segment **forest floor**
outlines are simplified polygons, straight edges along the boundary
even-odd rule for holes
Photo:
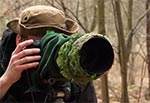
[[[134,76],[134,84],[130,85],[128,83],[128,91],[129,99],[130,103],[150,103],[150,100],[146,100],[146,96],[145,95],[148,91],[147,86],[148,88],[148,74],[146,69],[142,69],[137,67],[135,67],[136,69],[133,74]],[[110,71],[108,73],[108,77],[109,93],[110,103],[120,103],[121,97],[121,82],[120,69],[116,67],[112,67]],[[102,103],[101,87],[100,83],[100,79],[98,79],[94,81],[94,83],[97,95],[98,101],[98,103]]]

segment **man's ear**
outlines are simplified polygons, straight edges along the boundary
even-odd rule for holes
[[[17,35],[16,38],[16,45],[18,45],[22,40],[20,35]]]

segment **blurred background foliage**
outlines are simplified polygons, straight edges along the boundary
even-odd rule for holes
[[[107,36],[111,42],[113,46],[115,53],[115,60],[113,65],[110,71],[103,77],[106,79],[99,79],[94,82],[97,95],[99,103],[149,103],[150,97],[150,70],[148,65],[150,58],[147,56],[150,50],[148,44],[148,38],[149,30],[148,32],[149,24],[149,5],[150,0],[0,0],[0,27],[1,35],[6,26],[6,22],[18,16],[23,9],[33,5],[50,5],[60,9],[64,11],[66,16],[73,19],[78,22],[80,26],[80,32],[87,33],[95,32],[93,33],[100,33]],[[106,85],[100,85],[104,83]]]

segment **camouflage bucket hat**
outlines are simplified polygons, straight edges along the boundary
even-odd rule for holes
[[[7,27],[14,31],[15,33],[20,34],[24,31],[21,30],[30,30],[40,28],[54,28],[65,33],[71,34],[77,32],[79,28],[79,25],[74,21],[70,19],[65,17],[64,13],[60,10],[50,6],[41,5],[37,5],[28,8],[22,11],[19,17],[20,18],[17,18],[8,22],[7,25]],[[23,27],[25,29],[20,29]]]

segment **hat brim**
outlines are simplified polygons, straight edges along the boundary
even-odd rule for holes
[[[7,27],[17,34],[21,34],[20,33],[19,31],[20,31],[18,27],[19,27],[18,24],[19,19],[17,18],[15,19],[14,19],[10,21],[7,23]]]
[[[52,25],[43,25],[28,27],[26,27],[20,24],[19,23],[19,18],[14,19],[12,20],[7,23],[7,27],[9,28],[16,33],[19,34],[21,33],[20,26],[22,26],[26,29],[32,30],[30,29],[44,28],[44,27],[49,28],[54,28],[60,30],[58,31],[62,31],[62,33],[72,34],[77,32],[79,28],[79,26],[76,22],[72,20],[67,18],[65,23],[66,27],[67,28],[62,28],[58,26]]]

